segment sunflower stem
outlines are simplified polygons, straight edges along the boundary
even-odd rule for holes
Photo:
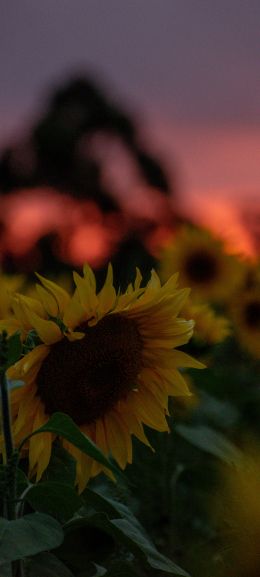
[[[2,426],[4,439],[5,449],[5,458],[7,463],[11,458],[13,454],[14,447],[13,446],[13,440],[12,435],[10,415],[9,404],[9,399],[7,383],[6,377],[4,372],[0,369],[1,392],[2,418]]]
[[[18,459],[18,453],[14,449],[11,425],[9,398],[7,381],[4,368],[1,362],[0,372],[1,401],[2,415],[2,424],[4,443],[5,455],[5,462],[6,470],[5,468],[6,488],[4,506],[6,519],[12,520],[16,518],[15,506],[16,498],[16,478]],[[4,340],[2,337],[1,348],[1,361],[5,352],[3,346]]]
[[[8,386],[5,372],[8,365],[8,348],[7,335],[6,331],[3,331],[0,340],[0,382],[1,398],[2,420],[2,424],[4,443],[5,473],[5,484],[4,509],[4,513],[7,519],[12,520],[16,518],[15,506],[16,494],[16,483],[17,467],[19,456],[17,452],[14,448],[11,423],[10,407],[9,398]]]
[[[14,448],[12,433],[11,422],[9,397],[8,386],[6,376],[6,368],[8,360],[8,351],[7,334],[4,330],[0,338],[0,380],[1,402],[2,429],[3,433],[4,445],[5,475],[5,490],[3,508],[3,515],[9,520],[16,520],[16,489],[17,467],[19,458],[19,454]],[[11,562],[12,577],[23,577],[23,572],[22,561]]]
[[[6,461],[7,463],[12,456],[13,452],[13,443],[11,426],[10,411],[8,389],[7,381],[5,371],[7,360],[8,354],[7,333],[3,331],[0,342],[0,375],[1,397],[2,419],[3,437],[4,435],[5,452]]]

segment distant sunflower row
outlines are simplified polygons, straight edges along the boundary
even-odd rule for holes
[[[204,230],[186,227],[178,232],[162,253],[157,272],[153,271],[146,287],[143,283],[141,273],[137,270],[134,283],[129,285],[124,294],[114,289],[112,268],[109,264],[105,285],[97,292],[95,275],[87,264],[83,269],[83,276],[73,273],[75,289],[66,290],[65,285],[72,284],[67,280],[57,283],[38,275],[39,283],[34,287],[28,286],[22,276],[10,277],[1,275],[0,306],[0,330],[6,329],[10,335],[19,330],[24,346],[23,356],[8,372],[8,378],[23,385],[11,389],[11,399],[14,437],[16,444],[46,422],[54,412],[59,411],[69,414],[78,425],[101,449],[107,455],[112,455],[122,468],[132,461],[132,434],[149,446],[144,425],[160,431],[168,430],[168,396],[182,396],[190,394],[183,371],[188,367],[201,368],[202,364],[177,348],[188,343],[190,339],[208,345],[220,342],[233,332],[241,344],[254,358],[260,359],[260,276],[258,263],[250,263],[226,252],[223,243]],[[27,444],[30,473],[39,479],[49,464],[54,436],[49,433],[31,437]],[[77,481],[80,491],[84,488],[89,478],[98,474],[104,468],[64,440],[63,445],[77,460]]]
[[[175,235],[162,252],[159,267],[159,276],[164,282],[174,271],[178,270],[180,275],[180,286],[191,286],[191,298],[186,302],[184,313],[195,320],[195,326],[194,337],[210,344],[222,341],[227,335],[232,333],[238,340],[241,346],[247,350],[249,354],[258,359],[260,358],[260,261],[254,262],[233,254],[228,254],[222,241],[216,238],[207,230],[185,226]]]

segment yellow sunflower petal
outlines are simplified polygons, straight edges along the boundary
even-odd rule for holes
[[[32,415],[33,417],[40,403],[40,399],[36,397],[36,392],[34,387],[29,389],[29,391],[27,387],[24,387],[24,395],[19,405],[17,417],[15,423],[13,427],[13,432],[16,436],[26,423],[31,423]],[[30,434],[30,430],[28,430],[28,434]]]
[[[113,412],[111,412],[104,416],[104,420],[107,442],[112,455],[122,469],[124,469],[127,463],[128,456],[127,453],[127,449],[122,428],[120,425]]]
[[[49,348],[45,345],[39,345],[23,357],[16,363],[9,368],[7,372],[7,377],[11,380],[23,380],[32,369],[32,368],[36,366],[40,366],[40,365],[49,352]]]
[[[92,289],[95,294],[96,290],[96,281],[95,276],[90,266],[86,263],[83,266],[83,272],[84,276],[88,281],[88,282]]]
[[[71,299],[66,308],[64,313],[63,320],[64,324],[70,329],[73,329],[81,324],[85,319],[86,314],[84,309],[82,305],[78,300],[76,294],[74,294]]]
[[[26,308],[26,312],[29,322],[30,320],[31,325],[36,331],[41,340],[47,345],[51,345],[58,341],[62,338],[62,333],[60,329],[57,324],[53,321],[49,320],[45,320],[39,317],[38,315],[28,308]]]
[[[136,267],[136,276],[134,284],[134,288],[135,290],[139,289],[142,281],[142,276],[140,271],[138,267]]]
[[[62,314],[64,311],[66,307],[69,302],[70,298],[69,294],[61,287],[59,286],[55,283],[47,279],[40,275],[41,274],[36,273],[37,277],[38,277],[42,284],[51,294],[55,299],[57,303],[59,312]]]
[[[78,340],[80,340],[85,337],[85,333],[77,331],[70,331],[72,332],[67,332],[65,335],[66,338],[71,342]]]
[[[44,308],[43,307],[40,301],[34,298],[24,295],[19,294],[19,297],[17,294],[17,296],[22,304],[26,305],[26,307],[33,311],[38,315],[44,318],[45,314]]]
[[[38,482],[41,478],[44,471],[45,471],[49,464],[51,456],[52,444],[53,440],[53,436],[51,433],[47,432],[45,433],[44,434],[44,440],[43,438],[44,445],[39,457],[37,469],[36,482]]]
[[[106,432],[104,423],[103,418],[99,418],[96,422],[96,443],[103,453],[107,456],[109,453],[109,449],[106,436]]]
[[[14,318],[7,318],[9,319],[1,320],[0,321],[0,331],[6,330],[8,334],[12,334],[20,329],[21,329],[21,325],[19,321]]]
[[[101,290],[98,294],[99,305],[98,309],[100,314],[102,315],[108,312],[113,309],[116,299],[116,292],[113,286],[113,270],[111,264],[109,264],[108,267],[106,279],[104,285]]]
[[[14,313],[15,316],[19,323],[21,328],[25,330],[29,330],[32,328],[29,321],[28,316],[26,313],[25,307],[21,300],[15,295],[13,299],[12,300],[12,306]]]
[[[92,316],[92,315],[96,310],[98,304],[98,300],[94,289],[88,281],[88,279],[80,277],[80,275],[75,271],[73,274],[74,281],[76,285],[79,297],[79,301],[85,312],[87,312],[88,317]]]
[[[59,309],[57,301],[53,295],[42,286],[38,284],[36,284],[36,289],[40,299],[48,315],[55,317],[59,315]]]
[[[36,467],[37,473],[37,480],[39,479],[38,470],[42,473],[43,471],[42,467],[40,463],[40,459],[44,459],[43,460],[45,464],[45,469],[48,464],[47,459],[48,455],[50,459],[50,455],[49,438],[45,439],[46,433],[39,433],[39,434],[32,436],[29,441],[29,469],[32,474]],[[33,420],[31,432],[35,431],[42,426],[47,422],[48,418],[45,414],[44,410],[42,405],[40,404],[36,413],[34,420]],[[45,445],[45,440],[47,441],[46,446]]]
[[[205,365],[199,361],[182,351],[178,350],[173,350],[171,354],[172,360],[173,358],[174,363],[177,368],[184,367],[182,368],[188,367],[192,368],[201,369],[205,368]]]
[[[134,404],[134,407],[136,412],[144,423],[159,431],[170,431],[165,417],[165,412],[163,408],[159,406],[155,398],[150,391],[146,390],[145,393],[143,390],[139,390],[133,394],[136,396],[132,396],[132,400]]]

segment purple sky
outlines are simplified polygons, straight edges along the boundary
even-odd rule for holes
[[[256,158],[255,144],[260,134],[260,32],[260,0],[43,0],[9,0],[1,4],[0,39],[0,60],[1,80],[0,97],[1,143],[34,112],[38,110],[52,85],[76,70],[91,71],[118,96],[119,101],[136,111],[155,135],[158,129],[158,140],[163,152],[172,143],[172,152],[176,152],[187,173],[187,187],[207,187],[213,172],[213,186],[256,186],[260,184],[260,163]],[[217,156],[224,151],[220,139],[216,141],[217,153],[214,148],[214,129],[229,134],[229,155],[231,150],[231,165],[225,168],[223,181],[223,164],[218,166]],[[250,163],[241,171],[241,158]],[[209,158],[208,140],[210,140],[213,155]],[[240,139],[239,150],[236,154],[238,130]],[[198,136],[201,126],[204,131],[202,140]],[[202,160],[207,152],[207,167]],[[248,137],[243,141],[243,131]],[[230,130],[234,137],[230,142]],[[205,135],[205,126],[209,132]]]

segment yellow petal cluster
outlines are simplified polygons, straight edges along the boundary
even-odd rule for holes
[[[176,348],[186,344],[192,336],[194,321],[179,316],[190,291],[186,288],[178,289],[176,275],[171,276],[163,286],[157,274],[153,270],[147,286],[143,287],[141,273],[137,270],[135,282],[129,285],[124,293],[116,292],[113,283],[113,272],[110,264],[104,285],[97,293],[95,277],[89,266],[85,264],[82,276],[74,272],[75,290],[71,296],[62,288],[55,283],[38,275],[37,298],[16,295],[13,304],[16,322],[24,338],[34,329],[42,342],[9,369],[9,378],[23,381],[24,385],[11,391],[11,399],[15,442],[19,443],[23,438],[45,423],[50,416],[42,399],[39,387],[39,377],[49,359],[54,359],[61,376],[67,359],[55,357],[59,342],[63,342],[66,351],[84,350],[77,343],[97,332],[96,327],[114,315],[134,327],[140,343],[140,366],[131,387],[123,394],[106,410],[100,397],[102,411],[98,417],[91,421],[86,417],[86,422],[80,422],[81,431],[90,437],[106,455],[112,455],[121,468],[132,462],[132,434],[142,442],[149,445],[144,429],[144,425],[160,431],[167,431],[168,397],[189,394],[187,383],[178,369],[185,367],[203,368],[202,364]],[[49,463],[54,435],[44,433],[31,438],[27,445],[31,475],[39,479]],[[64,446],[77,460],[77,482],[80,491],[84,488],[89,478],[103,470],[103,466],[82,453],[67,441],[61,440]],[[103,336],[102,347],[96,347],[93,374],[102,367],[106,346]],[[125,334],[122,346],[129,367],[131,359],[127,344],[128,335]],[[61,410],[63,404],[57,396],[55,410]],[[103,386],[110,386],[111,376],[107,375]],[[113,362],[116,371],[118,354],[115,350]],[[79,355],[76,369],[80,369],[83,357]],[[63,400],[66,396],[66,388],[60,393]],[[12,327],[7,322],[6,328],[12,331]],[[108,337],[113,340],[113,334]]]

